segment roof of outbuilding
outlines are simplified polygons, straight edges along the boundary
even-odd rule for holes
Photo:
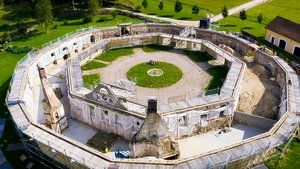
[[[278,16],[270,22],[265,28],[272,31],[282,35],[297,42],[300,42],[300,24],[296,23],[282,17]]]

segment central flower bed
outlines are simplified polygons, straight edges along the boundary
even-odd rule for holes
[[[172,64],[164,62],[156,62],[155,64],[143,63],[136,65],[129,69],[127,73],[127,77],[129,80],[134,79],[136,79],[136,82],[138,86],[146,87],[151,88],[160,88],[172,85],[179,81],[182,77],[182,71],[176,66]]]

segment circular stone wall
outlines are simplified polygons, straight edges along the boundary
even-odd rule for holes
[[[147,63],[143,63],[136,65],[129,69],[127,73],[127,77],[129,80],[136,79],[136,82],[138,86],[140,86],[150,88],[160,88],[169,86],[176,83],[177,82],[182,78],[182,71],[176,66],[172,64],[164,62],[156,62],[155,64],[151,65]],[[160,71],[155,71],[155,70],[159,70]]]

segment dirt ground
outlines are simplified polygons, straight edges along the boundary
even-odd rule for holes
[[[280,104],[280,100],[281,92],[280,87],[274,79],[264,67],[253,63],[253,58],[245,57],[243,61],[248,64],[245,70],[243,81],[242,89],[239,101],[238,107],[238,111],[243,111],[241,112],[249,113],[260,116],[273,119],[275,118],[278,111],[278,107],[276,107]]]

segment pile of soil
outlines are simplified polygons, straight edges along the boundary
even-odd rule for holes
[[[279,86],[276,81],[272,80],[274,78],[270,76],[270,74],[264,67],[260,65],[248,64],[248,66],[245,70],[245,73],[243,79],[243,84],[238,107],[238,111],[240,111],[272,119],[276,118],[276,115],[278,111],[278,106],[280,102],[281,91]]]

